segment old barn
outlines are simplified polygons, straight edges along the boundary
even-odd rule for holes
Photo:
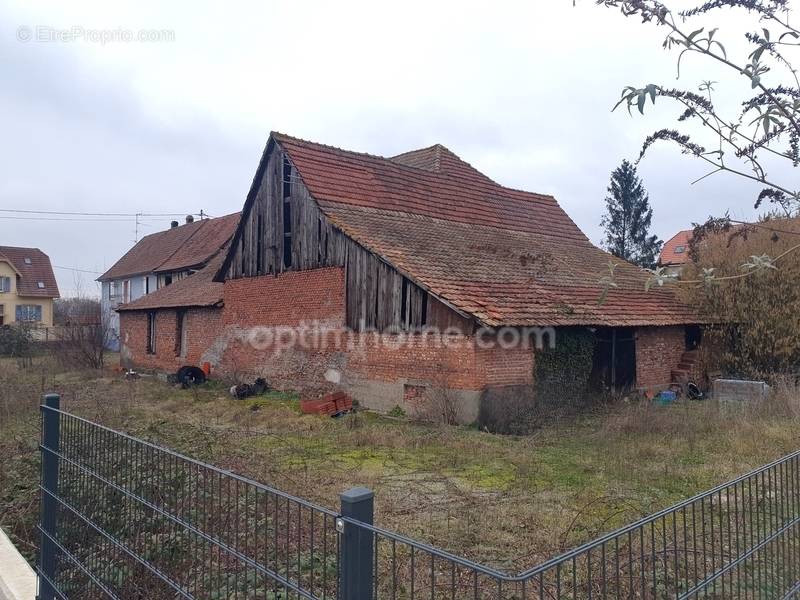
[[[557,345],[561,334],[589,333],[594,341],[592,380],[600,387],[656,389],[686,375],[692,363],[686,353],[694,343],[696,315],[666,288],[645,291],[646,272],[595,247],[551,196],[511,189],[500,185],[439,144],[389,158],[354,152],[272,133],[261,158],[237,228],[226,252],[202,271],[120,308],[124,358],[133,365],[171,370],[179,363],[209,364],[215,372],[242,378],[263,376],[275,386],[303,390],[343,387],[364,405],[386,411],[398,406],[413,410],[436,390],[446,389],[458,401],[461,420],[473,420],[482,399],[504,396],[496,393],[534,394],[538,350],[529,343],[505,343],[530,336],[531,328],[553,328]],[[602,281],[614,263],[613,287]]]

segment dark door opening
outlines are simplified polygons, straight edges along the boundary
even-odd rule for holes
[[[595,342],[592,372],[590,382],[592,389],[600,389],[613,392],[624,392],[634,387],[636,376],[635,328],[619,328],[603,327],[595,329]]]
[[[686,350],[693,350],[699,347],[702,340],[702,328],[698,325],[687,325],[685,328],[685,342]]]

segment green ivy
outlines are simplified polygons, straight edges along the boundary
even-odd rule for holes
[[[534,368],[536,395],[538,401],[552,404],[575,403],[582,401],[586,396],[593,363],[593,355],[595,342],[593,333],[584,327],[557,328],[554,348],[550,348],[548,344],[542,349],[536,351]]]

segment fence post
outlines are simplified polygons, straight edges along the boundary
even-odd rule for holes
[[[353,524],[342,521],[336,525],[341,534],[340,579],[339,600],[372,600],[373,580],[374,536],[372,532]],[[340,496],[342,516],[371,525],[373,524],[374,508],[374,493],[366,488],[358,487],[346,491]]]
[[[39,592],[36,600],[56,600],[56,591],[47,580],[55,582],[57,558],[57,548],[48,535],[57,538],[57,501],[45,491],[56,494],[58,486],[58,456],[43,449],[42,453],[42,485],[40,515],[41,536],[40,540],[39,573],[44,576],[39,578]],[[60,395],[51,393],[44,396],[44,404],[46,408],[42,408],[42,447],[59,453],[60,437],[60,414],[49,409],[60,410]]]

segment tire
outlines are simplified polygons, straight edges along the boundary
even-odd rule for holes
[[[183,366],[178,371],[176,375],[177,382],[181,384],[185,388],[203,384],[206,380],[205,372],[200,368],[193,366]]]
[[[689,382],[687,385],[687,393],[688,397],[692,400],[700,400],[704,398],[704,394],[695,383]]]

